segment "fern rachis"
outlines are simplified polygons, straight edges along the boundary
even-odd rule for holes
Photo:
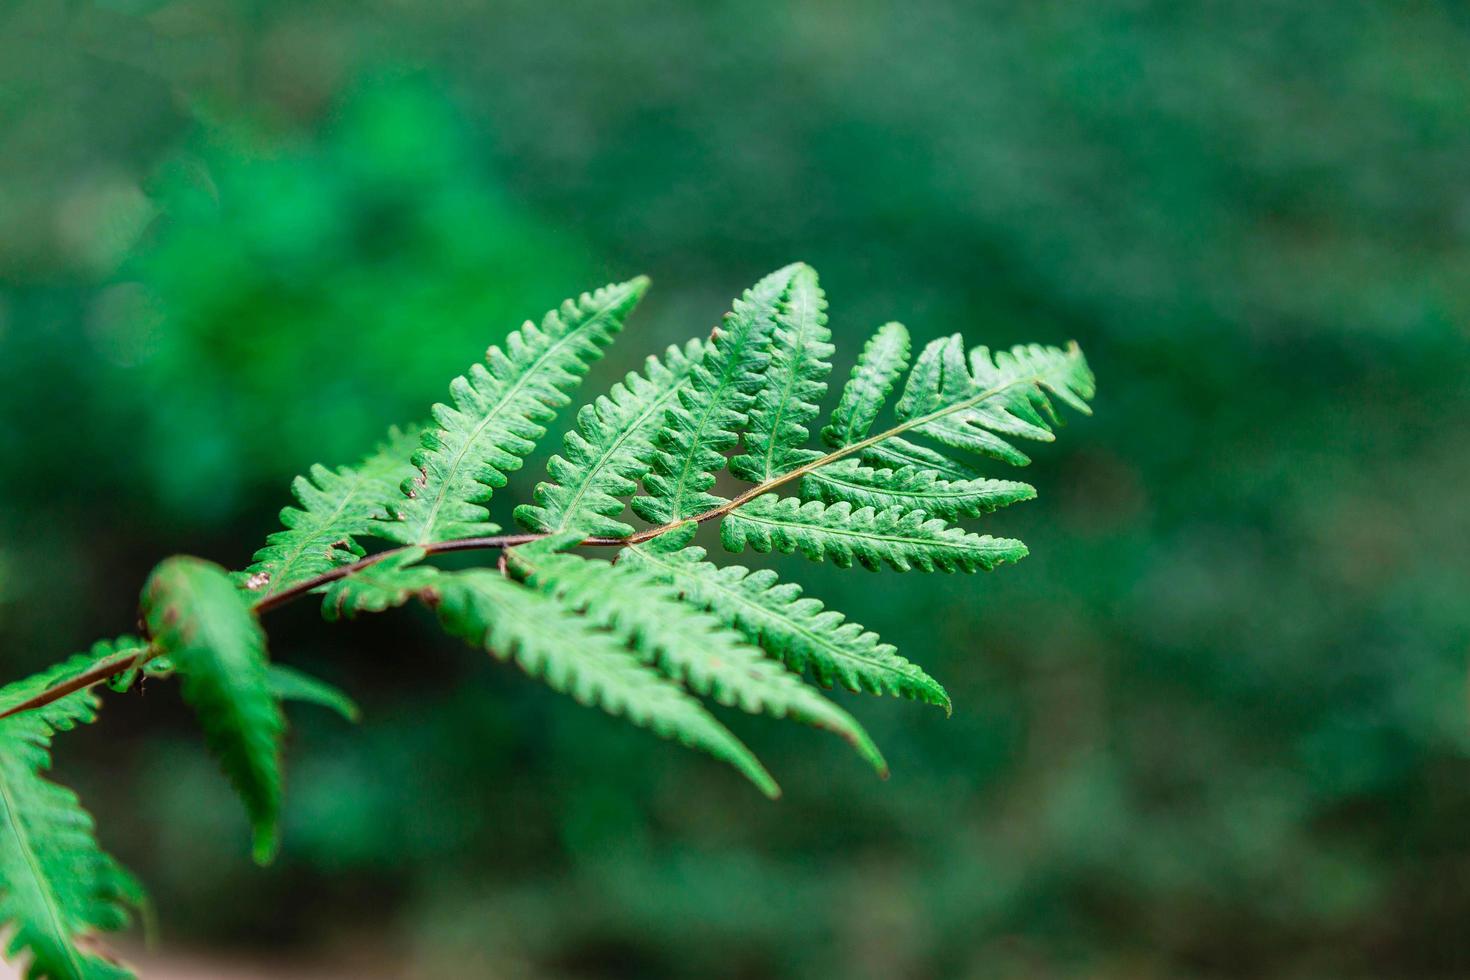
[[[1092,377],[1077,348],[966,349],[956,335],[929,344],[910,366],[907,328],[887,323],[868,342],[820,436],[825,450],[807,445],[831,371],[826,302],[814,271],[798,262],[766,277],[741,296],[712,338],[669,350],[580,411],[531,503],[514,510],[526,534],[500,534],[485,505],[535,447],[573,388],[616,336],[647,283],[640,278],[585,294],[517,331],[460,379],[418,435],[395,433],[379,451],[353,468],[314,468],[293,486],[298,501],[245,570],[234,575],[196,558],[170,557],[151,576],[141,604],[148,637],[108,644],[0,691],[0,836],[0,919],[18,929],[7,955],[29,954],[42,974],[63,977],[126,976],[126,971],[76,946],[83,933],[120,927],[141,893],[89,835],[66,837],[77,818],[45,820],[45,797],[68,813],[82,813],[65,789],[35,790],[53,734],[92,717],[101,681],[124,691],[139,672],[178,677],[210,746],[246,804],[260,861],[272,857],[282,796],[283,699],[301,700],[356,717],[348,696],[315,679],[268,662],[261,616],[304,595],[320,593],[327,620],[379,614],[413,601],[432,607],[444,628],[575,699],[728,762],[770,796],[778,790],[762,763],[706,708],[706,701],[831,729],[884,774],[882,756],[854,717],[807,682],[952,706],[940,684],[873,634],[769,571],[715,565],[690,541],[695,525],[718,520],[725,550],[776,550],[875,569],[976,571],[1025,555],[1021,542],[977,534],[958,524],[1035,495],[1028,484],[985,477],[955,450],[1019,465],[1027,460],[1011,439],[1053,439],[1052,396],[1085,413]],[[494,566],[449,573],[430,564],[434,555],[468,550],[500,550]],[[70,847],[69,880],[24,857]],[[753,485],[727,500],[711,491],[724,468]],[[871,433],[906,370],[891,425]],[[617,549],[612,564],[577,555],[576,546]],[[627,507],[651,525],[638,530],[621,520]],[[374,537],[386,545],[372,554],[361,542]]]

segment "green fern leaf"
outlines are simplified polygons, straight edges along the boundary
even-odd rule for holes
[[[833,448],[840,448],[861,440],[866,436],[909,362],[910,340],[908,330],[901,323],[891,322],[882,326],[867,342],[854,368],[828,425],[823,428],[821,435],[824,443]]]
[[[733,765],[771,798],[780,794],[775,782],[746,747],[676,683],[640,662],[618,635],[606,631],[553,598],[488,571],[472,570],[440,576],[438,613],[447,630],[503,660],[512,660],[530,675],[583,704],[593,706],[690,747],[699,748]]]
[[[0,926],[11,932],[4,956],[11,961],[28,954],[31,961],[25,975],[32,980],[104,980],[134,976],[129,971],[94,952],[81,950],[77,943],[97,932],[124,929],[129,921],[129,907],[141,907],[145,900],[138,881],[97,845],[93,821],[72,791],[43,777],[51,764],[50,745],[54,734],[95,720],[98,702],[94,692],[82,690],[40,707],[0,720]],[[90,655],[79,655],[41,674],[0,689],[0,711],[15,706],[109,656],[148,648],[129,637],[112,644],[99,644]]]
[[[878,511],[866,506],[855,510],[846,502],[829,505],[767,494],[724,516],[721,525],[722,544],[731,552],[740,553],[747,544],[756,552],[797,552],[814,561],[830,560],[839,567],[850,567],[854,561],[874,572],[885,564],[899,572],[914,569],[971,572],[1022,558],[1028,551],[1022,542],[968,533],[936,519],[929,519],[921,512],[894,508]]]
[[[268,864],[276,851],[282,790],[280,754],[285,722],[270,688],[264,635],[243,594],[237,591],[224,569],[196,558],[179,556],[165,560],[153,573],[143,591],[142,613],[156,644],[170,659],[179,675],[183,697],[197,713],[206,740],[244,803],[253,827],[255,861]]]
[[[376,613],[401,606],[433,586],[440,571],[435,567],[417,565],[427,555],[423,548],[410,548],[392,554],[331,584],[325,592],[323,600],[323,618],[330,622],[354,618],[361,613]]]
[[[1017,502],[1035,498],[1035,488],[1022,482],[988,479],[950,481],[942,479],[937,472],[913,467],[898,469],[881,469],[862,466],[858,460],[844,459],[802,477],[800,493],[803,500],[819,500],[829,503],[845,502],[857,507],[870,507],[880,510],[897,507],[948,520],[982,515]]]
[[[797,270],[779,306],[773,338],[773,352],[760,389],[750,411],[749,426],[743,439],[748,452],[729,461],[731,474],[756,485],[822,456],[819,452],[804,448],[810,434],[806,424],[816,417],[832,365],[828,359],[836,349],[830,342],[831,332],[827,326],[826,301],[814,270],[802,264]]]
[[[1079,349],[1074,345],[1065,350],[1037,345],[1017,347],[991,355],[986,347],[975,348],[967,361],[962,339],[957,335],[931,343],[917,360],[896,409],[905,431],[928,436],[950,447],[991,456],[1016,465],[1025,465],[1030,459],[1004,437],[1009,436],[1044,441],[1054,440],[1052,426],[1057,420],[1048,392],[1084,414],[1091,414],[1086,400],[1094,394],[1094,380]]]
[[[963,481],[983,478],[983,474],[965,462],[945,455],[927,446],[910,442],[898,436],[893,436],[859,450],[858,457],[863,465],[881,469],[898,469],[914,467],[934,472],[939,478],[950,481]]]
[[[637,566],[677,590],[682,598],[740,630],[748,639],[799,673],[809,670],[825,686],[837,684],[853,691],[902,696],[950,709],[950,700],[944,689],[923,670],[896,653],[895,648],[836,611],[825,609],[819,600],[803,596],[799,585],[779,582],[775,571],[752,571],[739,565],[719,567],[705,561],[706,550],[695,546],[667,552],[662,538],[648,544],[627,547],[617,564]]]
[[[885,777],[888,769],[875,745],[856,720],[801,681],[799,677],[749,643],[720,620],[679,599],[675,591],[636,565],[615,564],[525,546],[511,551],[510,564],[534,586],[590,617],[597,625],[622,633],[643,661],[657,667],[661,673],[685,684],[693,692],[750,713],[793,718],[834,732],[847,741]]]
[[[505,485],[508,473],[518,469],[559,409],[570,400],[568,393],[586,373],[589,365],[612,341],[646,289],[648,280],[641,277],[624,283],[606,286],[547,314],[539,327],[529,322],[508,337],[504,348],[490,347],[484,365],[478,364],[451,384],[452,405],[439,404],[432,409],[435,425],[423,433],[422,447],[412,458],[420,472],[403,484],[404,498],[391,505],[395,522],[384,524],[383,536],[407,545],[495,534],[500,528],[488,520],[487,504],[494,490]]]
[[[333,711],[349,722],[358,722],[362,714],[355,702],[341,690],[326,682],[302,671],[279,664],[270,664],[268,670],[268,686],[272,695],[283,701],[295,701],[316,705]]]
[[[766,276],[742,295],[717,329],[703,357],[678,392],[677,401],[666,413],[664,429],[659,433],[651,471],[643,479],[646,495],[633,498],[632,509],[639,517],[657,525],[688,517],[723,504],[724,499],[708,493],[715,483],[715,474],[727,464],[724,453],[735,447],[771,357],[767,349],[780,302],[801,265],[797,263]]]
[[[575,526],[592,535],[624,538],[633,533],[633,527],[617,519],[625,507],[624,501],[638,490],[636,482],[649,472],[655,450],[654,443],[681,385],[704,354],[706,343],[696,338],[682,349],[670,346],[663,360],[649,357],[643,374],[630,373],[608,393],[580,410],[576,428],[564,438],[565,455],[552,456],[547,471],[556,482],[542,482],[535,490],[535,505],[519,505],[514,512],[518,524],[530,532],[554,533]]]
[[[291,489],[301,508],[285,507],[279,517],[285,529],[269,535],[266,546],[255,553],[252,564],[239,578],[243,586],[263,599],[362,557],[365,553],[354,537],[381,533],[387,513],[386,504],[410,470],[408,461],[421,438],[418,430],[393,430],[380,448],[356,466],[330,470],[320,465],[312,467],[307,476],[297,477]]]

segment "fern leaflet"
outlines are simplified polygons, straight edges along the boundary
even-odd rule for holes
[[[1013,503],[1035,498],[1035,488],[1021,482],[989,479],[945,480],[935,471],[910,466],[899,469],[863,467],[857,459],[845,459],[809,473],[802,478],[800,493],[803,499],[832,503],[845,502],[857,507],[884,509],[898,507],[949,520],[983,515]]]
[[[897,695],[950,709],[951,701],[942,687],[919,667],[897,654],[894,646],[881,642],[876,634],[846,620],[841,613],[827,609],[815,598],[803,597],[800,585],[779,582],[775,571],[753,571],[738,565],[719,567],[705,561],[706,551],[697,545],[670,552],[659,541],[625,548],[618,563],[644,568],[657,579],[675,588],[681,597],[739,629],[751,641],[799,673],[809,670],[823,686],[838,684],[852,691]]]
[[[272,695],[282,701],[296,701],[319,706],[334,711],[345,720],[355,723],[360,720],[361,712],[355,702],[341,690],[322,680],[299,670],[278,664],[270,664],[268,672],[268,687]]]
[[[969,533],[936,519],[927,519],[923,513],[895,507],[877,511],[870,507],[853,508],[846,502],[828,505],[816,500],[804,503],[795,498],[780,498],[773,494],[760,497],[722,518],[721,541],[727,550],[738,553],[748,544],[755,552],[797,552],[814,561],[830,560],[839,567],[850,567],[854,561],[874,572],[885,564],[897,571],[960,571],[989,570],[1003,562],[1020,560],[1028,551],[1022,542]]]
[[[773,337],[773,353],[749,416],[749,427],[744,437],[747,453],[730,460],[731,474],[756,485],[820,457],[821,453],[803,447],[810,435],[806,426],[818,414],[817,402],[825,395],[831,364],[827,359],[834,351],[827,325],[826,301],[814,270],[804,264],[798,268],[780,305]]]
[[[621,284],[606,286],[547,314],[539,327],[529,322],[507,337],[504,348],[490,347],[483,365],[477,364],[450,385],[452,405],[438,404],[433,409],[434,426],[423,432],[422,447],[412,458],[420,473],[403,483],[403,498],[391,507],[396,522],[385,524],[383,536],[404,544],[421,544],[443,539],[493,535],[500,528],[489,521],[486,506],[494,490],[505,485],[508,473],[517,470],[559,408],[569,402],[569,393],[613,339],[646,289],[648,280],[640,277]]]
[[[704,354],[705,342],[695,339],[682,348],[669,347],[663,360],[649,357],[643,374],[630,373],[607,394],[579,411],[576,430],[568,432],[564,440],[565,456],[552,456],[547,471],[556,482],[541,482],[535,490],[535,505],[519,505],[515,511],[516,521],[530,532],[555,533],[576,525],[588,534],[622,538],[634,533],[631,526],[617,519],[626,505],[622,499],[638,490],[635,482],[648,474],[655,450],[654,439],[663,428],[665,414],[678,395],[680,387]]]
[[[991,354],[986,347],[975,348],[967,362],[961,336],[956,335],[929,344],[916,362],[896,409],[904,431],[928,436],[948,446],[993,457],[1017,465],[1029,464],[1029,458],[1003,437],[1011,436],[1049,442],[1055,438],[1050,425],[1057,420],[1047,390],[1083,414],[1091,413],[1086,401],[1094,392],[1093,377],[1076,345],[1066,350],[1033,344]]]
[[[936,477],[950,482],[983,479],[982,473],[967,463],[945,455],[927,446],[914,443],[897,436],[892,436],[862,448],[857,455],[861,463],[874,468],[885,469],[900,469],[913,467],[934,473]]]
[[[323,617],[329,622],[355,618],[359,613],[375,613],[401,606],[433,587],[439,574],[437,567],[417,565],[427,555],[423,548],[409,548],[389,555],[351,576],[332,583],[327,589],[323,598]]]
[[[793,718],[833,731],[847,741],[885,777],[888,768],[869,736],[847,712],[843,711],[716,618],[682,601],[653,575],[635,566],[590,560],[574,555],[524,547],[511,551],[511,564],[534,585],[587,615],[600,626],[622,634],[644,662],[654,664],[664,675],[683,683],[695,693],[751,713]]]
[[[821,434],[824,443],[833,448],[841,448],[865,438],[908,363],[910,348],[909,332],[901,323],[891,322],[881,327],[866,344],[842,392],[839,403]]]
[[[666,412],[664,429],[658,436],[652,469],[643,482],[647,495],[633,498],[632,510],[650,523],[661,524],[689,517],[724,503],[724,499],[708,492],[715,484],[715,474],[727,464],[724,453],[736,446],[770,357],[767,348],[779,304],[801,265],[796,263],[770,274],[744,293],[716,331],[702,359],[679,390],[676,403]]]
[[[142,610],[151,635],[179,674],[183,698],[195,709],[208,744],[243,801],[251,821],[255,861],[268,864],[276,851],[282,791],[280,754],[285,722],[270,686],[264,633],[242,594],[237,591],[224,569],[199,559],[176,556],[159,565],[144,588]]]
[[[512,660],[530,675],[587,706],[595,706],[664,737],[704,751],[733,765],[769,797],[780,795],[776,783],[747,748],[677,684],[637,660],[620,636],[601,629],[557,600],[492,572],[472,570],[440,577],[438,611],[445,628],[503,660]]]

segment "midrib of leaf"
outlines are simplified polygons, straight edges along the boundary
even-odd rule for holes
[[[558,530],[566,530],[569,517],[575,513],[578,506],[593,482],[593,478],[616,454],[619,448],[638,431],[641,426],[657,411],[663,408],[669,400],[675,398],[683,383],[682,379],[662,395],[621,432],[609,448],[586,473],[586,477],[575,493],[565,510]]]
[[[792,389],[800,373],[801,360],[798,353],[805,351],[805,342],[810,327],[815,324],[815,318],[808,319],[803,317],[797,344],[793,345],[793,363],[782,390],[782,398],[778,401],[765,456],[764,474],[768,481],[774,474],[774,457],[778,443],[781,420],[790,401]],[[803,313],[807,312],[809,295],[803,290]]]
[[[35,881],[53,928],[53,933],[59,940],[56,944],[63,952],[76,977],[83,977],[82,965],[76,958],[76,952],[70,940],[59,906],[36,857],[34,849],[18,818],[18,810],[12,796],[8,780],[0,777],[0,801],[4,806],[7,825],[18,842]]]
[[[793,630],[823,649],[830,651],[830,655],[837,659],[861,662],[883,673],[897,674],[893,667],[878,660],[856,654],[832,644],[820,633],[814,632],[792,617],[780,617]],[[763,618],[779,617],[779,614],[749,598],[743,591],[727,587],[714,575],[706,579],[702,578],[701,583],[720,592],[742,606],[753,610]],[[655,552],[634,546],[640,556],[650,563],[668,570],[677,578],[682,570],[681,566],[659,560]]]
[[[527,370],[523,371],[494,407],[473,429],[471,435],[455,455],[449,473],[441,483],[440,490],[433,501],[424,527],[426,532],[433,530],[439,511],[465,457],[478,440],[485,427],[490,424],[539,370],[550,357],[576,336],[587,331],[592,326],[599,323],[611,312],[606,308],[589,319],[578,328],[567,332],[564,336],[556,341],[540,356],[536,358]]]

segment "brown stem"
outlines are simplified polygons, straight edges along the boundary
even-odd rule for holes
[[[101,661],[86,671],[38,694],[27,700],[0,713],[0,720],[16,714],[44,706],[75,692],[98,684],[119,673],[141,666],[159,654],[151,647],[144,650],[117,656]]]

